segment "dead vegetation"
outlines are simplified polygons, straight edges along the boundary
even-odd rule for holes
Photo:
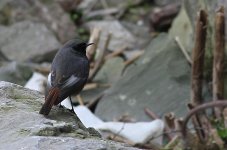
[[[226,138],[222,138],[227,135],[221,136],[221,131],[226,132],[227,121],[226,116],[227,109],[225,109],[227,102],[224,97],[224,60],[225,38],[225,23],[224,8],[222,7],[216,12],[215,27],[215,47],[213,51],[213,74],[212,72],[213,80],[212,88],[213,94],[213,100],[209,102],[206,102],[202,95],[204,80],[203,76],[204,72],[204,63],[206,44],[206,35],[208,23],[207,14],[204,10],[199,11],[195,28],[194,47],[192,51],[192,57],[190,58],[186,51],[185,51],[178,38],[175,39],[185,56],[191,68],[191,96],[190,101],[187,106],[189,110],[188,114],[183,118],[176,118],[174,113],[169,113],[164,116],[165,124],[164,134],[167,138],[168,143],[164,147],[160,145],[147,144],[143,145],[136,145],[134,146],[150,149],[197,149],[201,150],[210,149],[221,149],[226,148]],[[87,55],[90,61],[90,73],[88,82],[84,89],[86,90],[93,89],[102,86],[111,86],[110,84],[102,85],[98,83],[94,83],[93,80],[96,75],[106,61],[111,58],[121,55],[127,48],[126,46],[122,46],[122,48],[116,50],[111,53],[106,52],[111,39],[111,33],[108,33],[103,48],[98,49],[98,46],[100,39],[101,30],[95,27],[91,32],[89,43],[90,41],[96,44],[87,50]],[[88,103],[84,103],[82,97],[78,98],[79,103],[84,105],[84,104],[91,108],[95,106],[105,93],[101,93],[98,97],[92,100]],[[132,63],[142,55],[144,51],[139,51],[141,52],[124,61],[125,67]],[[145,113],[152,119],[159,119],[157,115],[147,108],[144,109]],[[114,134],[112,138],[111,136],[108,138],[134,145],[131,142],[121,138]],[[220,123],[222,128],[219,127]]]
[[[194,48],[192,52],[191,81],[191,100],[188,105],[189,111],[185,118],[179,122],[179,120],[175,119],[171,119],[174,117],[166,117],[167,122],[166,124],[170,127],[175,126],[177,121],[180,126],[179,130],[181,133],[182,139],[176,138],[180,135],[177,135],[167,144],[165,148],[175,149],[179,148],[184,149],[197,149],[201,150],[210,149],[226,149],[226,139],[220,133],[225,131],[225,125],[220,132],[220,128],[218,124],[224,124],[225,116],[226,109],[223,109],[227,106],[227,102],[224,98],[224,64],[225,32],[225,24],[224,7],[220,7],[220,9],[216,12],[215,25],[215,47],[213,51],[213,82],[212,86],[213,92],[213,101],[206,102],[202,96],[204,66],[204,62],[206,35],[208,23],[207,17],[207,13],[202,9],[198,14],[195,30],[195,43]],[[193,126],[193,130],[187,126],[190,119]],[[207,111],[208,107],[210,111]]]

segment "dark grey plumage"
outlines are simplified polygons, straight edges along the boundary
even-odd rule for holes
[[[92,44],[87,44],[84,42],[78,39],[74,39],[69,41],[58,51],[53,60],[51,68],[51,71],[48,77],[47,91],[45,95],[45,102],[42,107],[39,113],[41,114],[48,115],[53,105],[57,105],[63,101],[64,99],[73,94],[78,94],[83,88],[87,81],[87,80],[89,73],[89,62],[87,57],[86,56],[86,47]]]

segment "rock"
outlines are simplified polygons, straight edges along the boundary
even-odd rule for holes
[[[122,20],[122,25],[131,32],[134,36],[135,38],[136,36],[136,48],[143,48],[148,45],[151,40],[151,36],[150,34],[149,27],[143,24],[144,25],[138,25],[128,22],[123,22]]]
[[[142,3],[143,0],[129,0],[125,1],[117,0],[108,0],[107,3],[108,6],[115,7],[121,7],[125,6],[126,7],[132,5],[132,6],[135,5]]]
[[[193,47],[193,40],[192,42],[193,36],[193,30],[194,26],[192,26],[191,22],[188,16],[184,7],[185,6],[182,6],[180,11],[178,15],[175,19],[172,24],[172,28],[169,30],[169,34],[175,38],[175,37],[179,37],[181,43],[188,52],[189,53],[190,53]]]
[[[92,28],[97,27],[101,29],[102,29],[101,37],[100,40],[99,44],[99,48],[103,48],[104,42],[106,39],[108,33],[111,33],[112,35],[109,45],[108,49],[112,51],[113,51],[122,47],[122,46],[126,46],[131,48],[134,47],[137,41],[136,39],[131,32],[127,30],[124,26],[122,26],[120,22],[116,20],[107,20],[103,21],[91,21],[87,23],[86,24],[87,27]]]
[[[138,60],[137,60],[135,65],[131,66],[125,70],[125,73],[122,78],[107,91],[105,96],[101,100],[98,104],[94,114],[98,115],[102,120],[108,120],[108,121],[119,118],[123,115],[128,115],[133,118],[137,121],[146,121],[151,119],[144,114],[144,108],[147,107],[151,109],[155,113],[159,115],[159,116],[169,112],[174,112],[178,117],[183,116],[187,113],[186,105],[189,101],[190,87],[190,68],[187,62],[178,46],[176,45],[174,40],[165,34],[161,34],[156,38],[152,41],[146,49],[144,55]]]
[[[82,98],[84,103],[87,103],[97,99],[99,99],[99,98],[103,93],[103,92],[109,88],[108,86],[104,87],[106,86],[102,87],[98,87],[93,89],[87,90],[83,90],[80,94],[80,95]],[[78,100],[76,96],[72,96],[72,101],[76,103],[78,102]]]
[[[124,8],[124,7],[126,8],[132,6],[137,5],[143,2],[143,0],[129,0],[125,1],[119,0],[109,0],[105,2],[95,3],[95,1],[91,0],[84,0],[79,4],[78,8],[84,10],[86,13],[86,9],[92,6],[97,9],[99,9],[105,7],[113,8],[115,7]]]
[[[137,149],[122,144],[110,141],[104,140],[100,138],[98,133],[94,130],[85,128],[76,116],[64,108],[60,108],[54,107],[49,115],[45,117],[38,113],[42,103],[43,103],[44,97],[37,92],[22,87],[11,83],[0,81],[0,93],[1,97],[0,110],[0,116],[1,120],[0,127],[0,149],[76,149],[80,150],[87,149],[133,149]]]
[[[107,60],[101,69],[97,74],[95,78],[94,79],[95,82],[109,83],[111,84],[117,82],[120,77],[124,68],[124,63],[123,59],[119,57],[114,57],[116,58],[111,58]]]
[[[11,63],[6,62],[8,63],[2,63],[0,69],[0,80],[2,81],[6,81],[14,83],[21,85],[24,85],[27,81],[32,75],[32,70],[27,64],[15,62],[9,62]]]
[[[59,4],[59,3],[55,2],[40,0],[33,1],[23,0],[11,1],[13,0],[1,0],[0,7],[0,13],[2,9],[2,11],[5,12],[3,17],[6,17],[2,19],[4,19],[11,24],[13,24],[22,21],[30,20],[44,23],[47,27],[57,35],[57,37],[62,43],[74,37],[75,35],[75,26],[73,22],[70,19],[69,15],[65,12],[63,10]]]
[[[5,36],[0,36],[0,48],[5,55],[10,59],[12,60],[23,61],[29,60],[31,58],[46,54],[51,52],[58,48],[59,48],[60,44],[55,37],[52,32],[50,32],[44,24],[40,23],[36,23],[29,21],[22,21],[24,22],[19,22],[13,25],[8,27],[2,26],[0,26],[0,35],[4,35]]]
[[[152,10],[153,11],[149,14],[149,18],[150,26],[151,30],[162,31],[168,31],[168,30],[171,26],[173,19],[176,17],[179,12],[181,5],[179,4],[169,4],[164,7],[160,8],[156,8]]]
[[[161,6],[162,6],[174,3],[181,3],[181,0],[154,0],[155,4]]]

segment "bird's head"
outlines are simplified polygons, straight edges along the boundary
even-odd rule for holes
[[[83,54],[87,55],[86,54],[86,48],[90,45],[95,44],[93,43],[88,43],[88,44],[85,42],[79,39],[73,39],[69,41],[62,47],[65,48],[71,48],[72,50],[72,51]]]

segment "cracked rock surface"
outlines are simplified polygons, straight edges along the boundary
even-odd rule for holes
[[[35,91],[30,90],[18,85],[7,82],[0,81],[0,143],[0,149],[8,149],[12,150],[17,149],[27,149],[31,150],[36,149],[75,149],[79,150],[96,149],[137,149],[118,143],[101,139],[99,133],[93,129],[88,129],[84,127],[77,116],[73,114],[69,111],[64,108],[53,107],[50,114],[46,117],[38,113],[41,106],[43,102],[44,98],[41,94]]]

